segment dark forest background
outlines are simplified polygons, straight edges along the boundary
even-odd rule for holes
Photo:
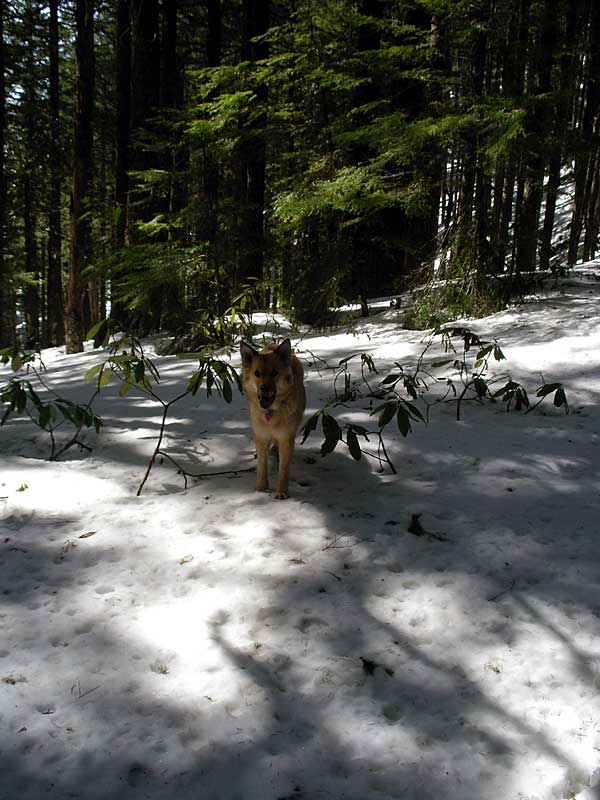
[[[145,334],[160,330],[225,341],[227,322],[237,308],[281,308],[297,320],[320,325],[343,300],[363,300],[423,285],[410,323],[428,325],[458,314],[488,313],[522,290],[533,275],[556,272],[596,254],[600,222],[600,3],[592,0],[74,0],[9,0],[0,4],[0,346],[41,347],[66,343],[68,353],[80,350],[87,331],[110,312],[115,325]]]

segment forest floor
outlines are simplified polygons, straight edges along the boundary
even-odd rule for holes
[[[532,413],[506,412],[503,404],[466,404],[459,423],[454,402],[433,407],[429,425],[416,424],[406,439],[390,428],[386,448],[399,473],[379,472],[374,460],[353,461],[344,447],[322,459],[318,432],[296,448],[289,501],[254,492],[251,471],[194,481],[187,486],[168,461],[155,467],[141,497],[135,497],[160,426],[160,411],[143,397],[120,397],[109,384],[97,408],[106,422],[91,453],[69,451],[60,463],[44,461],[49,445],[29,421],[13,419],[0,431],[0,798],[6,800],[143,798],[173,800],[535,800],[600,798],[600,265],[589,264],[537,298],[471,324],[484,338],[497,338],[508,360],[493,366],[535,389],[543,380],[564,382],[571,412],[567,417],[548,400]],[[169,452],[193,471],[252,468],[253,448],[243,397],[228,404],[200,393],[176,406],[167,428]],[[423,347],[423,333],[401,329],[402,311],[388,309],[360,322],[355,331],[305,337],[297,348],[305,361],[308,411],[316,411],[331,394],[333,370],[326,367],[353,353],[369,351],[384,374],[394,363],[413,364]],[[58,392],[81,402],[92,392],[81,376],[104,355],[96,350],[69,357],[56,350],[45,352],[49,381]],[[184,389],[192,364],[172,357],[156,356],[165,397]],[[373,427],[365,400],[345,410],[348,419]],[[442,358],[440,347],[429,350],[426,361]]]

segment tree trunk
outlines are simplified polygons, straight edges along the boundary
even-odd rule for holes
[[[598,237],[599,218],[600,210],[600,154],[596,153],[593,163],[591,187],[587,204],[585,224],[584,251],[583,256],[585,262],[595,257],[596,246]]]
[[[546,98],[550,96],[552,87],[551,77],[554,52],[557,40],[555,0],[547,0],[542,13],[541,31],[537,53],[534,49],[530,62],[537,61],[538,68],[530,64],[536,85],[532,93],[538,96],[535,103],[530,104],[526,119],[527,139],[524,173],[524,192],[519,225],[520,236],[517,245],[517,272],[535,271],[540,212],[543,189],[543,181],[546,163],[546,155],[553,119],[551,102]]]
[[[37,209],[36,160],[38,156],[36,149],[36,103],[35,64],[36,59],[35,46],[35,26],[34,11],[31,0],[27,0],[24,11],[26,50],[26,72],[23,82],[24,91],[22,104],[24,125],[25,157],[23,168],[24,172],[22,179],[24,252],[25,268],[29,281],[22,291],[22,301],[25,324],[25,344],[28,348],[41,346],[40,331],[40,295],[39,291],[40,281],[36,231],[37,225]]]
[[[129,8],[129,0],[117,0],[116,17],[116,59],[117,63],[116,80],[116,143],[115,166],[115,200],[116,210],[115,243],[118,250],[125,246],[127,237],[127,207],[130,125],[131,61],[131,30]]]
[[[22,189],[23,195],[23,219],[24,241],[25,271],[33,283],[24,287],[22,294],[22,305],[25,324],[25,347],[30,348],[40,347],[39,304],[39,295],[38,286],[39,280],[38,257],[36,242],[35,219],[33,208],[33,191],[30,176],[28,172],[24,177]]]
[[[10,285],[6,271],[7,265],[5,256],[7,241],[7,188],[5,168],[6,109],[5,49],[4,40],[4,5],[0,2],[0,347],[14,344],[15,333],[9,310],[14,307],[11,296]]]
[[[129,162],[131,103],[131,39],[130,0],[117,0],[116,13],[116,95],[115,180],[115,221],[114,240],[117,251],[123,249],[128,242],[128,202],[129,180],[128,176]],[[124,305],[116,299],[115,284],[111,281],[111,306],[110,315],[121,328],[126,329],[130,326],[130,317]]]
[[[60,144],[59,68],[58,0],[50,0],[49,53],[50,74],[49,87],[50,131],[50,189],[48,219],[48,254],[46,343],[49,347],[64,344],[64,303],[62,287],[61,260],[61,200],[62,154]]]
[[[591,170],[593,166],[593,150],[594,128],[600,107],[600,10],[596,3],[592,3],[590,10],[589,62],[586,80],[587,88],[581,121],[581,134],[585,151],[581,156],[576,159],[575,170],[575,184],[574,203],[569,238],[568,265],[572,266],[577,262],[581,237],[586,210],[586,195],[589,191]]]
[[[155,130],[154,118],[158,112],[160,100],[161,56],[160,23],[158,0],[130,0],[132,37],[131,42],[131,123],[132,138],[129,153],[129,163],[131,171],[143,171],[163,166],[159,162],[155,152],[150,152],[144,144]],[[149,221],[159,209],[157,199],[147,194],[135,198],[135,207],[130,201],[137,188],[133,183],[130,187],[130,198],[128,218],[130,239],[134,244],[144,239],[136,228],[136,222]],[[161,289],[155,287],[150,294],[150,310],[137,323],[144,334],[160,328],[163,309],[164,295]]]
[[[540,270],[550,270],[550,265],[558,191],[560,186],[563,150],[573,106],[575,61],[572,44],[575,39],[577,22],[581,14],[581,0],[570,0],[566,12],[566,19],[563,37],[563,53],[560,59],[560,72],[559,87],[554,122],[554,143],[551,148],[546,196],[546,202],[539,261]]]
[[[256,89],[256,104],[263,109],[252,117],[252,127],[247,129],[241,148],[241,171],[242,205],[240,261],[238,282],[243,283],[249,278],[263,279],[266,146],[262,130],[266,123],[266,109],[267,91],[262,85]],[[257,61],[268,57],[268,47],[265,42],[257,43],[252,39],[266,33],[269,23],[269,0],[243,0],[243,27],[241,57],[242,61]]]
[[[226,308],[227,300],[226,296],[227,288],[222,272],[221,255],[221,244],[219,234],[219,206],[220,166],[209,148],[205,148],[203,160],[203,216],[202,229],[206,239],[208,248],[207,257],[210,270],[215,275],[216,291],[216,310],[218,314],[222,314]],[[206,54],[208,67],[218,67],[221,63],[222,28],[222,17],[221,0],[207,0],[207,31]]]
[[[95,60],[93,30],[94,0],[77,0],[75,9],[76,23],[76,100],[73,151],[73,172],[70,213],[70,224],[71,232],[69,277],[65,318],[66,352],[73,353],[83,351],[83,338],[85,281],[81,275],[89,260],[91,240],[89,218],[87,214],[91,197],[92,175],[92,150],[93,138],[92,123],[94,104],[95,74]]]

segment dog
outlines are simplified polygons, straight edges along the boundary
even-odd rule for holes
[[[242,363],[242,386],[248,402],[250,420],[255,439],[257,463],[256,491],[265,491],[269,490],[268,473],[268,454],[270,446],[277,453],[279,462],[277,487],[275,498],[286,499],[288,495],[289,474],[295,437],[301,422],[306,404],[303,367],[298,359],[292,352],[290,340],[286,339],[278,345],[272,344],[260,350],[242,340],[240,348]]]

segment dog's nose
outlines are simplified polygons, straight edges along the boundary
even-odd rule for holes
[[[259,398],[260,403],[263,408],[268,408],[272,403],[275,397],[276,392],[274,387],[267,385],[261,385],[258,390]]]

